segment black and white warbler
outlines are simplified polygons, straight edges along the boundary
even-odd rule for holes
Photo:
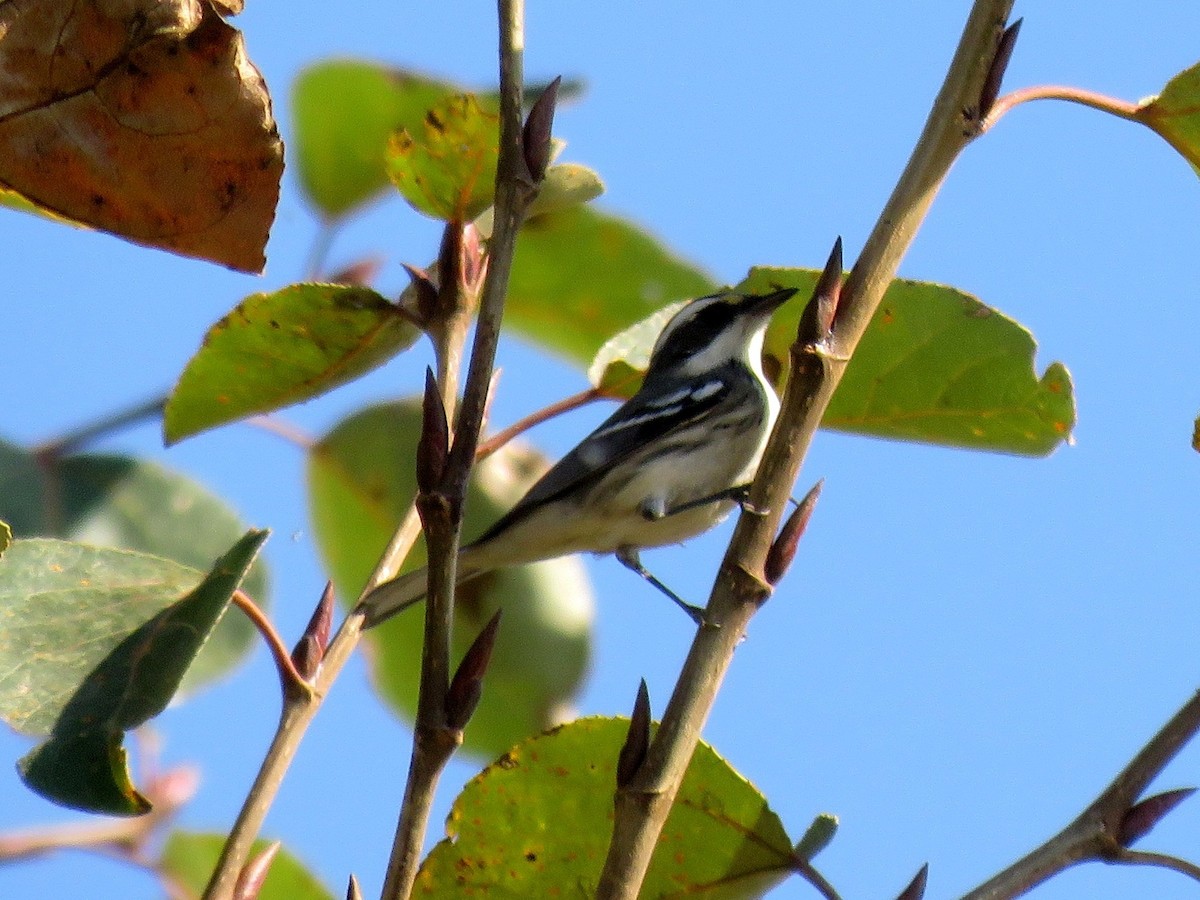
[[[754,476],[780,405],[760,366],[764,334],[772,313],[796,292],[791,288],[756,296],[725,292],[694,299],[671,318],[656,341],[642,386],[637,393],[536,482],[517,504],[478,539],[460,550],[457,572],[460,583],[500,567],[523,564],[579,552],[611,553],[670,597],[699,623],[701,610],[684,602],[640,565],[639,549],[681,542],[712,528],[729,514]],[[425,597],[427,575],[421,569],[380,585],[362,601],[366,628],[377,624]]]

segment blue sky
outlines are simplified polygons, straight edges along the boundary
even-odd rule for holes
[[[1193,171],[1151,132],[1077,107],[1041,102],[1015,111],[960,159],[900,273],[965,289],[1031,328],[1039,343],[1038,368],[1061,359],[1074,375],[1080,416],[1073,444],[1040,461],[820,434],[799,486],[825,477],[825,491],[793,571],[749,630],[706,731],[706,738],[765,794],[797,837],[817,811],[839,814],[843,828],[818,867],[848,897],[892,896],[928,860],[931,898],[959,895],[1070,821],[1197,686],[1197,456],[1188,443],[1200,400],[1196,371],[1200,183]],[[580,76],[588,91],[557,118],[568,158],[597,168],[609,186],[601,206],[639,222],[720,279],[736,283],[751,264],[819,266],[838,233],[853,260],[905,161],[958,38],[967,3],[772,4],[530,3],[526,67],[529,77]],[[37,442],[171,385],[205,328],[247,294],[297,281],[316,225],[287,173],[264,278],[253,278],[13,213],[0,213],[6,272],[0,431],[8,439]],[[409,750],[407,731],[378,708],[356,662],[337,685],[302,750],[266,828],[314,865],[336,894],[354,870],[372,895],[381,879]],[[271,88],[285,141],[290,136],[289,85],[299,68],[330,56],[362,56],[481,85],[495,80],[495,18],[490,4],[295,3],[252,3],[236,22]],[[1200,8],[1187,4],[1096,3],[1017,4],[1026,19],[1006,84],[1070,83],[1137,100],[1200,58]],[[298,634],[324,579],[311,547],[300,454],[273,437],[236,425],[165,450],[149,425],[110,438],[101,448],[149,455],[200,480],[231,500],[248,522],[275,529],[266,553],[275,573],[275,615],[284,634]],[[199,765],[204,783],[181,824],[220,831],[231,822],[273,728],[278,687],[262,648],[234,677],[159,719],[166,761]],[[641,676],[661,712],[691,636],[685,619],[610,560],[589,561],[599,600],[595,670],[577,705],[584,713],[627,714]],[[437,230],[394,199],[374,207],[340,235],[330,257],[334,266],[376,251],[387,256],[379,287],[392,295],[405,283],[399,263],[428,260]],[[107,860],[74,856],[0,870],[0,897],[68,896],[85,883],[96,898],[157,898],[153,881]],[[503,424],[583,386],[583,373],[506,341],[500,353],[506,376],[492,419]],[[1168,873],[1089,865],[1044,886],[1035,897],[1191,898],[1196,886]],[[424,349],[286,418],[315,433],[366,401],[419,389]],[[684,597],[704,598],[729,527],[686,546],[647,553],[647,563]],[[71,818],[25,792],[13,773],[0,776],[0,828]],[[1200,842],[1200,802],[1180,807],[1142,846],[1194,857]],[[551,456],[565,452],[605,411],[570,416],[533,434]],[[1167,771],[1157,788],[1200,783],[1200,750],[1188,748]],[[456,788],[478,768],[474,760],[452,765],[435,819],[435,835]],[[14,761],[28,742],[2,733],[0,747]],[[813,896],[798,880],[774,896]]]

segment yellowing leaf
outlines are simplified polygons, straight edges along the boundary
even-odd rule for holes
[[[491,205],[494,196],[496,167],[498,158],[499,119],[497,114],[482,107],[473,95],[455,95],[426,111],[420,131],[402,130],[392,137],[387,154],[388,174],[405,199],[417,210],[434,218],[462,223],[471,221]]]
[[[292,144],[300,185],[312,203],[327,217],[342,217],[380,194],[388,187],[385,154],[390,136],[401,128],[418,129],[426,111],[455,92],[454,85],[417,73],[359,60],[331,60],[317,64],[298,75],[293,89],[292,108],[296,134]]]

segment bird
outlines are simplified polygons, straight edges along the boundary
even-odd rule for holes
[[[763,372],[761,359],[765,331],[774,312],[797,291],[788,287],[757,296],[726,290],[689,301],[670,318],[655,342],[640,389],[532,485],[522,498],[481,536],[458,551],[457,580],[459,584],[496,569],[578,553],[611,554],[666,595],[699,624],[703,624],[703,610],[684,601],[641,564],[639,550],[679,543],[713,528],[745,499],[779,410],[779,400]],[[382,583],[366,595],[359,606],[365,629],[377,625],[424,598],[428,580],[423,568]]]

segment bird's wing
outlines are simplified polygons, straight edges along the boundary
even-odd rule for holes
[[[576,488],[604,476],[616,465],[647,444],[662,439],[674,430],[687,426],[706,414],[730,394],[734,387],[726,380],[715,375],[711,379],[694,382],[680,382],[677,387],[666,386],[652,392],[641,391],[624,404],[539,479],[515,506],[473,543],[480,543],[496,535],[535,507],[558,498]]]

